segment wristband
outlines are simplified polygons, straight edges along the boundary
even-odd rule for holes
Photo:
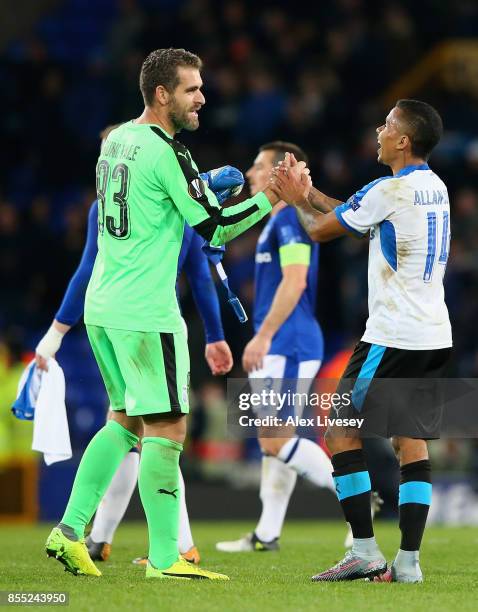
[[[38,344],[35,350],[37,354],[46,359],[53,357],[59,349],[63,340],[64,334],[56,329],[53,323]]]

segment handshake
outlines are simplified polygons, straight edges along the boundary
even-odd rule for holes
[[[298,162],[293,154],[286,153],[284,159],[272,171],[268,187],[278,199],[293,205],[299,205],[306,201],[312,185],[309,169],[303,161]],[[235,167],[228,165],[200,174],[201,178],[215,194],[221,206],[228,199],[240,194],[244,184],[243,174]]]
[[[285,158],[278,165],[273,168],[269,182],[269,187],[279,199],[289,204],[299,206],[307,202],[312,183],[309,169],[304,161],[298,162],[293,153],[285,153]]]

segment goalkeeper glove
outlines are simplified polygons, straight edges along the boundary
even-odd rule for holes
[[[244,183],[244,178],[242,173],[237,168],[227,165],[222,167],[200,174],[201,178],[215,194],[221,206],[227,199],[239,195],[242,190]]]

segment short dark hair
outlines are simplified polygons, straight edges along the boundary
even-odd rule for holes
[[[403,115],[404,120],[410,130],[408,135],[411,141],[411,151],[414,156],[427,160],[435,146],[437,145],[443,133],[443,125],[442,120],[438,112],[432,106],[425,102],[411,99],[401,99],[397,101],[395,106],[401,110]]]
[[[276,153],[275,160],[273,160],[277,163],[282,160],[286,152],[292,153],[298,161],[303,161],[308,163],[308,158],[305,152],[297,145],[289,142],[281,141],[272,141],[261,146],[259,149],[260,152],[265,151],[271,150]]]
[[[141,68],[139,84],[145,105],[153,105],[156,89],[160,84],[169,92],[173,92],[179,82],[178,71],[178,67],[189,67],[201,70],[202,66],[202,60],[196,55],[183,49],[168,48],[166,49],[158,49],[150,53],[143,63]]]

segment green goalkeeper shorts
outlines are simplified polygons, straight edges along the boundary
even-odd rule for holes
[[[182,331],[175,333],[130,331],[87,325],[87,333],[108,394],[112,410],[126,410],[127,416],[139,416],[153,414],[181,415],[189,413],[189,373],[190,365],[186,334]]]

